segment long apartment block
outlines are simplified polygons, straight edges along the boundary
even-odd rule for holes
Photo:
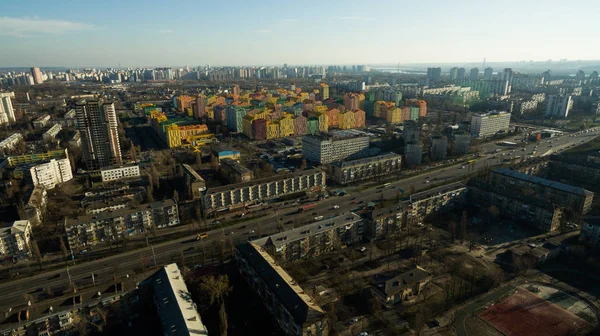
[[[336,162],[331,164],[331,172],[330,176],[336,183],[345,184],[385,175],[399,172],[401,167],[402,160],[402,156],[392,153],[378,155],[378,156],[342,162]]]
[[[467,192],[466,186],[462,182],[457,182],[413,194],[410,197],[410,203],[412,210],[412,216],[415,218],[422,218],[434,212],[444,212],[451,209],[460,202],[464,202]]]
[[[69,245],[71,249],[77,249],[92,245],[108,240],[117,240],[125,237],[143,233],[153,227],[159,228],[177,225],[180,224],[177,203],[173,200],[169,199],[167,200],[155,202],[113,211],[70,218],[65,221],[65,229]]]
[[[318,191],[323,190],[326,186],[326,173],[317,169],[310,169],[283,175],[276,175],[272,177],[242,183],[234,184],[208,189],[204,197],[204,205],[206,209],[217,210],[222,209],[239,207],[263,201],[290,194],[307,191]]]

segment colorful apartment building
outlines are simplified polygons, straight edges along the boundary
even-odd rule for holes
[[[294,121],[291,114],[286,113],[283,118],[279,120],[279,136],[282,137],[291,136],[295,135],[294,128]]]
[[[294,134],[297,135],[305,135],[307,132],[307,118],[301,115],[297,116],[299,115],[293,117]]]
[[[251,131],[252,129],[251,134],[253,135],[252,139],[259,140],[263,140],[267,139],[267,120],[263,119],[256,119],[252,121]]]
[[[266,126],[266,138],[268,139],[272,139],[280,137],[279,134],[279,126],[280,128],[279,122],[275,121],[276,122],[267,121]]]
[[[353,111],[348,110],[339,115],[339,128],[342,129],[350,129],[355,128],[355,115]]]
[[[319,120],[316,118],[310,118],[308,119],[307,120],[307,130],[306,134],[310,134],[314,135],[319,133]]]
[[[346,109],[349,110],[359,109],[360,107],[360,99],[359,94],[355,93],[346,93],[343,97],[343,102]],[[363,96],[363,101],[364,99],[364,94]]]
[[[192,103],[195,101],[195,97],[191,96],[183,95],[179,95],[181,96],[176,96],[175,101],[177,110],[181,112],[185,111],[186,108],[190,108],[192,107]]]
[[[364,110],[360,109],[356,110],[353,110],[354,116],[355,126],[353,127],[358,128],[364,128],[366,125],[366,113]]]
[[[376,101],[374,104],[374,116],[379,118],[386,119],[387,119],[386,114],[387,111],[395,107],[395,105],[393,102],[381,101]]]
[[[339,127],[339,121],[338,119],[340,114],[340,110],[336,108],[333,108],[328,110],[324,113],[326,113],[328,117],[328,126],[331,127]]]

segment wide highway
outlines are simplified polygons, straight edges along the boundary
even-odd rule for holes
[[[482,169],[499,165],[507,158],[517,156],[536,157],[558,153],[570,147],[593,139],[600,132],[596,130],[590,132],[551,138],[551,143],[544,140],[537,144],[533,143],[511,149],[491,144],[481,146],[482,152],[489,153],[473,159],[472,164],[460,163],[442,168],[433,168],[418,175],[390,183],[390,187],[382,188],[374,186],[360,190],[356,188],[347,188],[349,194],[339,197],[333,196],[318,203],[313,209],[298,213],[299,205],[291,203],[275,205],[276,213],[242,223],[209,231],[207,238],[197,241],[194,235],[144,248],[127,252],[97,260],[71,264],[69,268],[46,272],[29,277],[0,284],[0,311],[25,304],[27,295],[31,295],[35,300],[40,300],[47,288],[55,290],[68,288],[71,282],[79,288],[91,286],[92,282],[101,283],[112,283],[114,274],[120,277],[135,277],[135,269],[143,268],[144,264],[149,266],[165,264],[179,260],[182,253],[187,261],[193,261],[199,264],[214,262],[213,255],[218,259],[218,253],[213,253],[214,249],[222,244],[222,239],[235,245],[247,241],[249,237],[274,233],[278,230],[280,223],[286,229],[312,221],[315,216],[328,216],[346,213],[357,207],[360,201],[367,202],[380,199],[382,194],[387,199],[394,199],[400,189],[407,191],[413,186],[415,190],[422,190]],[[340,209],[333,209],[334,205],[338,205]]]

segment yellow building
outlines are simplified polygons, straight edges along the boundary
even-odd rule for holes
[[[292,115],[286,113],[283,118],[279,120],[279,135],[280,137],[293,136],[294,134],[294,123],[292,117]]]
[[[319,131],[322,132],[327,132],[329,127],[328,122],[328,118],[327,114],[323,113],[318,116],[319,126]]]
[[[396,107],[392,107],[387,109],[386,113],[385,118],[386,121],[392,124],[398,124],[403,122],[402,111],[400,108]]]
[[[319,106],[315,106],[314,111],[315,112],[319,113],[323,113],[327,112],[328,109],[327,106],[323,105],[317,105]]]
[[[68,158],[67,149],[62,149],[58,150],[53,150],[42,153],[26,154],[22,155],[10,156],[7,158],[8,166],[9,167],[13,168],[20,165],[29,164],[37,162],[45,161],[53,159],[61,159]]]
[[[365,108],[365,104],[366,98],[364,94],[363,93],[359,93],[361,94],[358,94],[359,105],[359,109],[364,110]]]
[[[267,139],[279,138],[279,123],[277,122],[267,122]]]
[[[191,104],[195,101],[195,97],[191,96],[183,95],[181,95],[176,97],[176,106],[179,111],[183,112],[187,108],[191,108]]]
[[[191,107],[187,107],[186,109],[185,107],[185,112],[189,117],[193,117],[193,109]]]
[[[323,83],[320,84],[321,88],[321,100],[324,100],[329,98],[329,87],[327,84]]]
[[[195,124],[193,125],[189,125],[179,126],[180,136],[181,139],[185,139],[190,136],[192,136],[204,134],[208,133],[208,129],[207,125],[201,124]]]
[[[345,111],[345,112],[341,114],[340,113],[338,117],[339,127],[341,129],[351,129],[355,128],[355,113],[352,111]]]
[[[166,138],[167,146],[170,148],[180,147],[181,145],[181,139],[179,129],[180,128],[176,125],[171,125],[166,127]]]
[[[380,118],[385,118],[385,111],[389,108],[394,106],[394,104],[390,102],[382,101],[376,101],[374,105],[374,116]]]

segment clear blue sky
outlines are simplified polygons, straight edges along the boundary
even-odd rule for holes
[[[308,0],[304,1],[206,0],[155,1],[151,0],[30,0],[0,0],[0,67],[29,66],[126,66],[238,65],[323,64],[375,64],[380,63],[479,62],[486,56],[489,62],[527,60],[568,59],[600,59],[600,47],[598,43],[600,0],[563,1],[509,0],[496,1],[474,0],[369,0]]]

